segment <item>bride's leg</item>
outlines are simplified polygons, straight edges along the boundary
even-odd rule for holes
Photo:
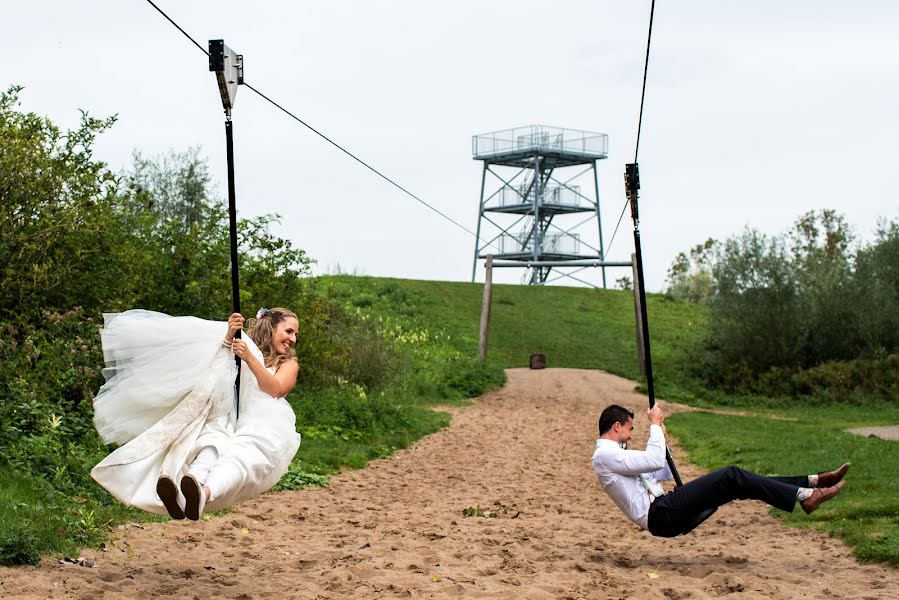
[[[185,506],[184,511],[186,518],[197,521],[201,518],[206,504],[209,499],[209,492],[205,485],[210,473],[216,466],[218,462],[218,453],[214,447],[206,446],[200,450],[195,459],[189,466],[187,474],[182,478],[180,487],[185,499]]]
[[[225,496],[242,486],[246,478],[244,469],[242,469],[239,463],[232,457],[226,457],[217,463],[205,482],[205,486],[209,491],[208,500],[212,501]]]
[[[201,484],[205,483],[211,470],[218,459],[218,454],[215,448],[211,446],[206,446],[198,453],[195,459],[188,469],[188,474],[192,476]]]

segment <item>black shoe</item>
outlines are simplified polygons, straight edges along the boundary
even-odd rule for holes
[[[201,485],[192,475],[188,474],[183,477],[181,481],[181,490],[186,500],[185,507],[185,514],[186,518],[195,521],[199,520],[202,516],[206,501],[206,495]]]
[[[172,478],[164,474],[157,480],[156,491],[171,518],[179,520],[185,518],[185,498]]]

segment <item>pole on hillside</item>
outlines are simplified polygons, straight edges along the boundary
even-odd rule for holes
[[[641,289],[639,285],[638,279],[636,255],[631,253],[631,261],[633,272],[633,290],[634,298],[636,342],[638,363],[638,367],[641,375],[646,376],[645,355],[645,350],[643,342],[643,335],[641,303]]]
[[[637,271],[637,279],[635,283],[635,290],[639,296],[640,310],[640,319],[644,350],[644,362],[650,409],[655,405],[654,387],[651,356],[650,338],[649,333],[646,302],[638,208],[639,170],[637,163],[626,164],[625,180],[627,193],[630,204],[634,230],[635,259]],[[677,486],[682,486],[682,481],[669,451],[666,447],[666,459]]]
[[[492,279],[493,255],[486,256],[485,271],[485,281],[483,295],[479,334],[478,353],[478,360],[483,363],[486,359],[489,331],[489,325],[492,294]]]
[[[235,313],[241,313],[240,304],[239,273],[237,228],[233,141],[233,126],[231,114],[238,86],[244,82],[243,56],[237,54],[224,44],[223,40],[210,40],[208,44],[209,54],[209,70],[215,74],[225,114],[225,124],[229,210],[229,228],[232,296],[232,308]],[[241,361],[239,357],[235,357],[237,368],[237,377],[235,383],[235,406],[236,416],[239,416],[239,388]],[[241,330],[235,333],[236,338],[241,338]]]

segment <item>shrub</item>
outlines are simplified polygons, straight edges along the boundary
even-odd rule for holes
[[[20,522],[8,526],[0,527],[0,564],[15,566],[16,565],[35,565],[40,561],[41,551],[37,539],[32,532],[35,527],[26,522]]]
[[[822,373],[839,393],[863,388],[867,381],[859,375],[863,359],[882,357],[899,347],[899,222],[881,223],[876,240],[870,245],[857,245],[844,219],[833,211],[823,210],[802,215],[788,234],[771,237],[750,229],[722,243],[710,241],[693,249],[689,257],[681,253],[669,272],[669,296],[709,304],[708,332],[691,370],[707,383],[729,391],[752,390],[767,393],[804,394],[823,390]]]

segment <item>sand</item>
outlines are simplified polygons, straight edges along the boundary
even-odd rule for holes
[[[866,427],[846,430],[850,433],[867,437],[878,437],[882,439],[893,441],[899,441],[899,425],[890,425],[892,426]]]
[[[626,520],[599,489],[590,466],[597,414],[606,403],[619,402],[645,415],[646,398],[633,392],[634,382],[594,371],[558,369],[509,371],[509,381],[503,390],[483,396],[472,406],[452,409],[452,425],[388,459],[334,477],[328,488],[265,495],[237,506],[231,513],[198,523],[182,521],[117,529],[107,551],[83,550],[96,566],[63,565],[48,557],[38,567],[0,568],[0,598],[221,598],[225,599],[300,598],[634,598],[638,599],[771,598],[836,598],[883,599],[899,597],[899,571],[880,565],[859,565],[843,542],[816,531],[785,528],[758,502],[738,502],[724,507],[697,531],[673,540],[655,539]],[[685,480],[701,474],[671,447]],[[632,447],[645,443],[646,427],[637,427]],[[490,516],[462,516],[470,506]]]

